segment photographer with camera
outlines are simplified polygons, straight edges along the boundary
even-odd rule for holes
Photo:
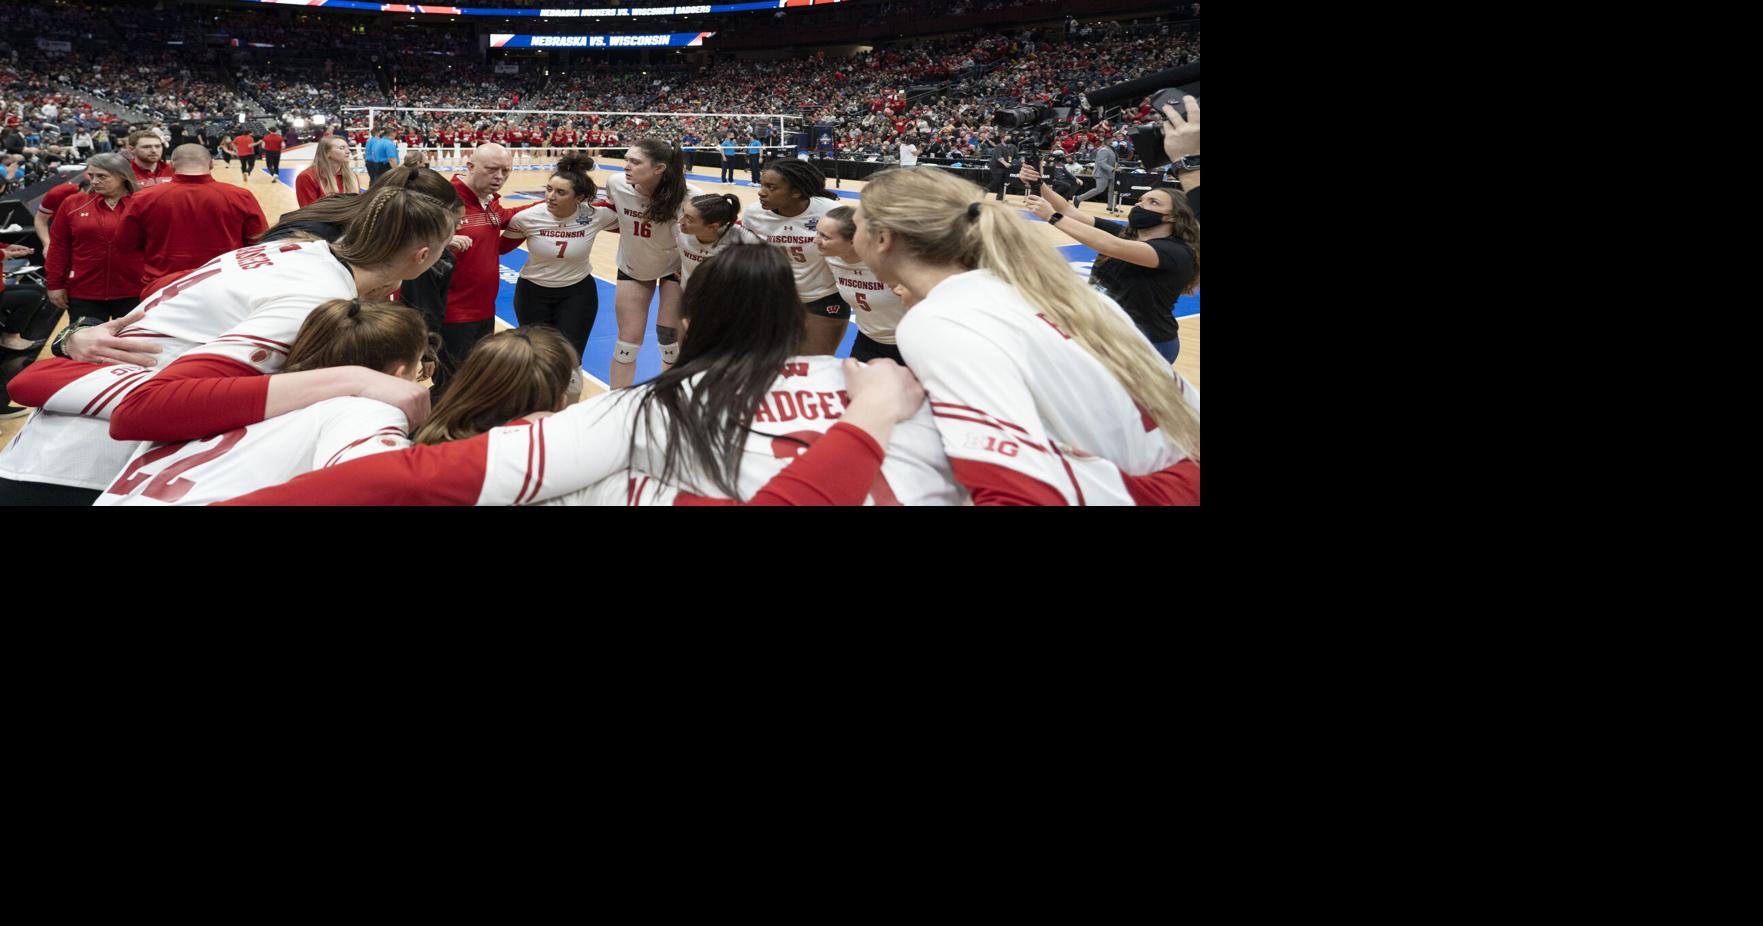
[[[1047,154],[1047,161],[1044,173],[1044,185],[1064,198],[1069,199],[1079,186],[1079,181],[1069,172],[1067,156],[1062,151],[1055,149]]]
[[[1200,223],[1187,198],[1168,188],[1156,188],[1142,195],[1129,214],[1127,227],[1085,214],[1050,185],[1042,184],[1039,195],[1029,195],[1026,207],[1077,242],[1093,248],[1098,254],[1090,276],[1091,285],[1109,295],[1124,308],[1162,356],[1173,363],[1180,351],[1178,328],[1172,311],[1179,296],[1196,290],[1200,274]],[[1199,107],[1196,97],[1183,98],[1188,115],[1184,120],[1171,105],[1163,108],[1168,120],[1162,128],[1165,152],[1178,164],[1192,152],[1192,160],[1198,157]],[[1031,185],[1044,179],[1037,169],[1025,167],[1020,177]],[[1189,196],[1197,195],[1198,169],[1182,174],[1185,183],[1192,176]]]
[[[1018,149],[1009,133],[1004,133],[997,144],[991,147],[987,153],[988,163],[991,173],[991,181],[987,191],[995,194],[998,201],[1004,201],[1004,193],[1011,171],[1017,168]]]

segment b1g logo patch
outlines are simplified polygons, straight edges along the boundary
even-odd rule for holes
[[[270,354],[268,350],[264,349],[256,349],[250,356],[251,362],[255,364],[264,362],[269,358]]]

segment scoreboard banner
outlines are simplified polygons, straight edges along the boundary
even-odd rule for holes
[[[705,38],[716,34],[712,32],[696,32],[652,35],[548,35],[492,34],[490,44],[492,48],[596,48],[694,47],[701,46]]]
[[[626,7],[583,9],[499,8],[484,8],[424,5],[367,3],[356,0],[239,0],[243,2],[306,7],[360,10],[402,14],[430,14],[455,16],[573,18],[600,18],[712,14],[818,6],[842,2],[842,0],[760,0],[756,2],[682,6]]]

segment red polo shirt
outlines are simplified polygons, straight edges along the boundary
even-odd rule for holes
[[[280,152],[283,148],[284,139],[278,132],[270,132],[263,137],[262,142],[262,147],[265,152]]]
[[[170,164],[163,159],[156,163],[153,172],[148,172],[143,170],[142,166],[131,158],[130,163],[138,187],[145,188],[161,184],[170,183],[176,173]]]
[[[128,202],[127,197],[112,208],[96,193],[84,193],[68,198],[61,208],[59,218],[52,226],[52,247],[46,266],[46,283],[49,290],[66,290],[74,298],[96,301],[138,297],[142,290],[143,263],[141,251],[120,251],[114,245]]]
[[[221,254],[243,247],[267,229],[267,221],[253,194],[243,187],[216,182],[211,175],[178,175],[170,182],[130,197],[115,243],[119,251],[143,251],[143,284],[149,284],[166,275],[192,269]]]
[[[39,205],[38,213],[50,216],[52,221],[59,207],[70,197],[79,192],[77,184],[69,182],[55,187],[45,194]]]
[[[499,197],[492,196],[487,207],[458,175],[452,181],[465,208],[464,224],[458,234],[471,238],[472,246],[463,253],[455,255],[456,264],[449,287],[445,318],[446,323],[478,322],[493,317],[500,281],[500,263],[498,257],[501,231],[514,211],[500,207]]]
[[[255,155],[255,140],[253,136],[248,134],[242,134],[233,138],[233,142],[235,150],[240,157],[250,157]]]

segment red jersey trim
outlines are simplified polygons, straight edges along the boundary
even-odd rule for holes
[[[1190,460],[1184,460],[1171,467],[1145,476],[1132,476],[1122,473],[1122,479],[1135,504],[1143,506],[1200,506],[1200,465]]]
[[[81,416],[93,416],[98,414],[114,400],[124,389],[149,375],[147,371],[140,371],[123,377],[119,379],[97,395],[81,411]]]
[[[328,468],[336,464],[343,455],[356,447],[382,436],[406,436],[403,430],[395,427],[387,426],[380,429],[367,436],[346,445],[335,453],[321,468]]]
[[[1042,506],[1061,507],[1070,505],[1065,498],[1051,485],[1002,466],[957,458],[950,458],[955,478],[970,491],[975,506]]]

